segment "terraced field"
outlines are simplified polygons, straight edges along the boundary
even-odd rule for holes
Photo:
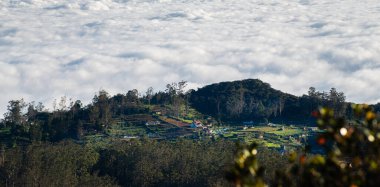
[[[191,124],[183,122],[175,119],[163,116],[160,116],[159,119],[167,123],[172,124],[178,127],[187,127]]]
[[[309,132],[300,127],[286,126],[277,125],[275,126],[256,126],[248,128],[238,127],[233,128],[229,128],[223,135],[224,138],[236,141],[243,141],[249,143],[253,142],[253,141],[263,145],[267,147],[278,148],[282,146],[286,146],[296,148],[302,147],[306,141],[307,136]]]

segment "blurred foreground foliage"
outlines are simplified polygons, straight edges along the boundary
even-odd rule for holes
[[[313,187],[325,186],[330,187],[341,187],[378,186],[380,183],[380,124],[377,117],[372,108],[367,105],[352,105],[352,109],[356,119],[349,121],[341,117],[336,117],[333,110],[327,108],[323,108],[312,114],[316,117],[319,128],[325,130],[316,140],[319,145],[323,147],[325,155],[310,155],[307,153],[308,147],[300,153],[292,152],[288,155],[290,164],[285,168],[277,171],[276,175],[273,179],[271,184],[266,183],[264,179],[265,168],[261,166],[258,160],[259,151],[256,144],[240,148],[236,155],[234,165],[227,173],[226,178],[234,183],[238,187],[245,186],[262,187],[266,186],[287,187],[300,187],[304,186]]]
[[[110,144],[103,146],[99,144],[79,144],[72,141],[62,141],[58,143],[40,142],[34,142],[29,145],[10,148],[0,147],[0,186],[42,186],[46,187],[79,186],[160,186],[230,186],[229,182],[224,179],[223,174],[227,164],[232,160],[235,147],[234,143],[229,141],[205,141],[179,140],[175,142],[165,141],[157,141],[148,139],[115,140]]]

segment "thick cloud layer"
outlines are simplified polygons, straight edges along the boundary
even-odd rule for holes
[[[215,82],[248,78],[258,78],[270,83],[273,87],[289,93],[300,95],[307,92],[308,87],[313,86],[321,90],[327,90],[332,87],[345,92],[349,101],[374,103],[380,101],[380,34],[380,5],[377,0],[264,0],[85,0],[9,0],[0,2],[0,114],[6,111],[7,100],[23,98],[29,101],[44,101],[49,107],[53,99],[64,95],[88,102],[98,89],[106,89],[112,94],[125,92],[130,89],[136,88],[142,91],[152,85],[156,90],[163,89],[166,83],[187,80],[193,88]]]

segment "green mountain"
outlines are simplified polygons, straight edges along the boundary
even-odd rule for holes
[[[337,114],[345,114],[347,103],[344,102],[344,97],[343,93],[338,93],[334,88],[328,93],[324,92],[322,93],[315,91],[312,87],[308,95],[304,95],[300,97],[285,93],[272,88],[269,84],[257,79],[248,79],[244,80],[229,82],[224,82],[208,85],[195,91],[191,92],[190,102],[194,108],[203,113],[214,117],[222,121],[235,122],[239,123],[252,121],[255,123],[263,123],[272,122],[310,125],[314,124],[315,119],[310,114],[320,106],[328,106],[334,108]]]
[[[14,100],[9,102],[8,109],[4,120],[0,121],[0,142],[5,142],[9,145],[14,144],[27,143],[31,141],[48,141],[55,142],[70,138],[80,140],[91,135],[101,134],[106,136],[129,137],[149,135],[157,138],[172,138],[188,136],[192,136],[191,130],[186,129],[194,120],[209,124],[227,124],[231,125],[276,123],[309,126],[315,126],[315,118],[311,116],[312,112],[323,106],[327,106],[333,109],[336,115],[352,116],[347,109],[350,103],[346,103],[344,94],[333,88],[328,92],[319,92],[311,87],[307,95],[299,96],[288,94],[272,88],[269,84],[256,79],[247,79],[238,81],[217,83],[184,93],[185,81],[177,83],[168,84],[166,90],[155,93],[150,88],[142,98],[137,90],[131,90],[124,94],[118,94],[111,97],[104,89],[94,96],[92,103],[85,106],[79,101],[67,103],[67,99],[63,97],[59,102],[57,108],[53,111],[44,110],[43,104],[27,103],[23,100]],[[373,107],[379,109],[380,104]],[[161,124],[152,126],[148,124]]]

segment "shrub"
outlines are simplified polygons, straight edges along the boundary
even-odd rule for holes
[[[349,121],[341,117],[335,117],[332,109],[323,108],[313,114],[317,117],[318,128],[325,130],[324,133],[321,133],[316,140],[318,144],[322,146],[326,154],[308,155],[306,151],[302,153],[291,152],[289,155],[290,166],[286,169],[277,171],[276,176],[273,180],[273,186],[295,186],[293,187],[306,186],[314,187],[321,186],[341,187],[378,186],[380,182],[380,124],[377,120],[377,117],[372,108],[367,105],[352,105],[352,109],[355,116],[354,120]],[[258,187],[267,186],[263,179],[264,168],[260,166],[257,160],[257,154],[261,154],[257,151],[257,145],[253,144],[240,149],[237,154],[234,167],[227,173],[227,179],[233,182],[237,186],[253,186]]]

